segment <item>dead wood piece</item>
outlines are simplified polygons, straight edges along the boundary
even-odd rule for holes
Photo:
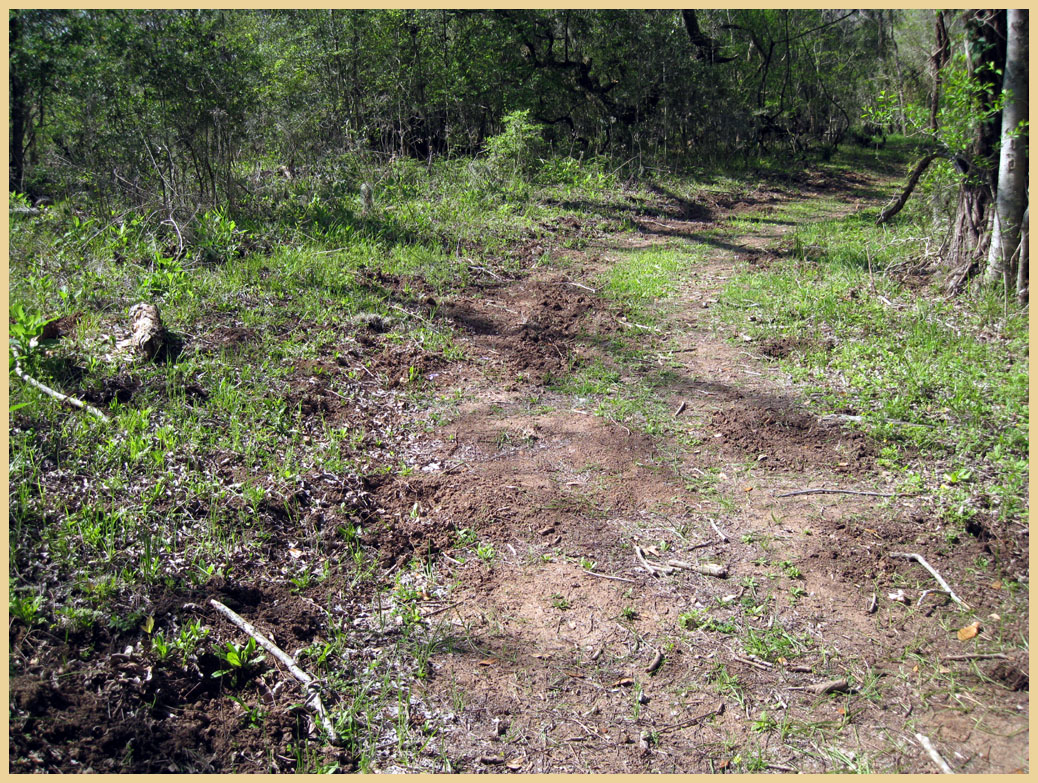
[[[894,200],[883,209],[876,221],[876,225],[880,225],[890,220],[902,209],[916,186],[922,174],[936,158],[941,157],[940,153],[929,153],[918,161],[912,171],[904,189]]]
[[[661,651],[657,651],[651,662],[645,670],[648,675],[652,675],[656,673],[664,661],[664,656]]]
[[[14,372],[21,380],[60,402],[64,402],[90,413],[103,421],[108,422],[109,418],[102,412],[98,409],[76,398],[66,395],[47,386],[28,375],[22,368],[19,362],[15,360],[13,368]]]
[[[659,573],[668,574],[675,572],[676,568],[668,566],[659,566],[650,563],[646,560],[644,550],[639,546],[635,544],[634,549],[635,556],[643,567],[651,574],[655,574]]]
[[[317,685],[313,677],[298,667],[293,659],[257,630],[254,626],[228,607],[216,599],[210,599],[210,604],[240,629],[251,636],[259,644],[278,659],[298,681],[303,684],[309,697],[306,703],[316,712],[329,739],[332,744],[338,744],[339,738],[326,712],[317,690]]]
[[[764,671],[770,671],[774,665],[764,661],[758,661],[742,657],[738,655],[732,655],[733,659],[742,663],[746,664]]]
[[[637,580],[611,575],[601,573],[589,570],[585,570],[585,573],[597,577],[605,579],[626,582],[634,584],[638,584]]]
[[[958,597],[949,585],[937,571],[927,562],[925,558],[917,553],[890,553],[888,557],[914,560],[919,563],[931,573],[944,590],[954,601],[965,609],[969,610],[972,608]]]
[[[708,520],[711,526],[718,535],[722,542],[727,543],[731,540],[712,520]]]
[[[1002,653],[970,653],[966,654],[960,654],[944,656],[943,661],[961,661],[985,659],[1009,659],[1009,656]]]
[[[953,770],[941,756],[931,742],[926,736],[916,732],[914,735],[916,739],[928,754],[943,774],[954,774]]]
[[[149,361],[155,359],[165,347],[167,338],[166,331],[162,323],[158,309],[155,305],[146,303],[139,303],[130,308],[129,314],[132,320],[132,334],[130,340],[130,344],[144,355]]]
[[[843,678],[838,678],[808,686],[791,688],[790,690],[803,690],[818,695],[822,695],[832,693],[847,693],[856,692],[857,689],[851,687],[847,679]]]
[[[676,417],[680,415],[686,409],[687,405],[687,401],[682,400],[674,415]]]
[[[801,495],[822,494],[843,494],[863,496],[890,497],[899,497],[906,496],[899,493],[882,493],[867,491],[860,491],[826,488],[817,488],[813,489],[798,490],[792,492],[777,494],[775,497],[781,498]]]

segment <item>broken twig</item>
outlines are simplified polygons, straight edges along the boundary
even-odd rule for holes
[[[1008,660],[1010,656],[1000,653],[969,653],[965,654],[960,654],[944,656],[943,661],[962,661],[980,659],[1001,659]]]
[[[969,610],[972,608],[958,597],[949,585],[937,571],[928,563],[924,557],[916,553],[890,553],[888,557],[914,560],[926,568],[941,586],[954,601],[965,609]]]
[[[637,580],[616,576],[601,573],[589,570],[585,570],[585,573],[597,577],[612,580],[638,584]]]
[[[664,656],[661,651],[657,651],[651,662],[646,669],[646,674],[651,675],[655,674],[662,664],[664,660]]]
[[[940,755],[929,739],[926,736],[915,732],[914,736],[919,743],[938,767],[943,774],[955,774],[947,763]]]
[[[723,543],[727,543],[731,540],[712,520],[708,520],[711,526],[718,535]]]
[[[676,570],[674,567],[653,565],[645,559],[644,552],[640,546],[635,545],[634,550],[635,556],[643,567],[651,574],[661,573],[666,574],[672,573]]]
[[[826,488],[814,488],[778,494],[775,496],[781,498],[801,495],[820,494],[843,494],[863,496],[890,497],[905,497],[910,496],[899,493],[883,493],[867,491],[860,491]]]
[[[304,685],[308,696],[307,704],[312,706],[332,744],[338,744],[338,737],[317,691],[317,684],[312,676],[308,674],[299,667],[292,658],[257,630],[254,626],[228,607],[216,599],[210,599],[210,604],[241,630],[248,634],[259,644],[278,659],[298,681]]]
[[[53,398],[61,402],[65,402],[73,406],[86,411],[106,422],[110,421],[108,417],[98,409],[76,398],[66,395],[51,388],[45,385],[28,375],[22,368],[16,358],[13,368],[16,375],[26,383]]]

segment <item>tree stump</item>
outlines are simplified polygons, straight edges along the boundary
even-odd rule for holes
[[[147,359],[152,360],[158,357],[166,346],[167,338],[166,331],[162,323],[158,309],[155,305],[146,303],[139,303],[130,308],[129,314],[132,320],[132,333],[129,344],[144,355]]]

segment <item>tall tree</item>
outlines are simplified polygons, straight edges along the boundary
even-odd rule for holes
[[[1026,265],[1027,261],[1019,252],[1021,227],[1027,203],[1028,93],[1028,10],[1008,10],[1007,15],[1008,33],[1003,81],[1004,103],[1002,114],[1001,145],[995,208],[985,279],[987,283],[1002,282],[1009,291],[1015,288],[1017,263]]]

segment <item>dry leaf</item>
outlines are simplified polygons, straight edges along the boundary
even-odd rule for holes
[[[752,486],[748,486],[744,487],[744,492],[748,492],[746,493],[753,491],[754,487]]]
[[[977,636],[980,626],[979,620],[958,630],[957,635],[959,640],[964,642]]]
[[[634,685],[634,680],[630,678],[625,677],[620,679],[613,683],[610,687],[616,687]]]
[[[513,771],[517,771],[522,768],[522,758],[514,758],[506,761],[506,766]]]
[[[575,678],[584,678],[585,676],[584,674],[577,672],[568,671],[564,671],[565,675]]]
[[[300,558],[303,554],[302,550],[295,548],[291,548],[287,551],[292,557],[296,559]]]
[[[991,589],[998,590],[1002,589],[1002,582],[1000,581],[996,581],[990,584]]]
[[[479,661],[477,665],[482,666],[489,666],[497,664],[497,659],[492,658],[488,658],[483,660]]]

